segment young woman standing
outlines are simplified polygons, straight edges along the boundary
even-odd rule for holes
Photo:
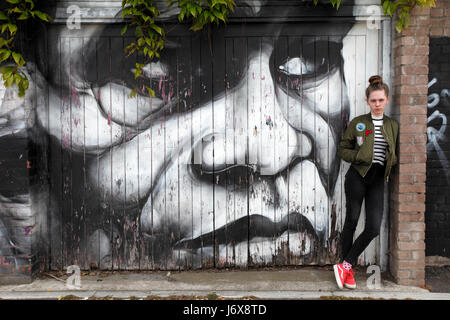
[[[397,163],[396,148],[399,126],[397,121],[385,115],[384,110],[389,100],[389,87],[385,84],[380,76],[376,75],[369,78],[369,85],[366,90],[366,100],[370,108],[370,113],[355,117],[349,124],[339,145],[338,154],[343,160],[352,163],[345,177],[346,212],[346,216],[342,234],[342,252],[343,262],[334,266],[335,277],[339,288],[347,287],[352,289],[356,288],[352,266],[357,262],[357,258],[379,233],[383,214],[384,192],[384,182],[389,180],[389,175],[392,167]],[[365,199],[366,220],[364,230],[353,244],[353,238],[360,214],[363,199]]]

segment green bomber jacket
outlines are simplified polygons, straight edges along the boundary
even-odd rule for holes
[[[344,161],[349,162],[364,178],[372,165],[373,155],[374,136],[375,134],[374,125],[371,119],[371,112],[354,118],[347,127],[338,148],[338,154]],[[384,177],[385,181],[389,181],[389,176],[392,168],[397,162],[397,157],[396,153],[397,147],[397,141],[399,129],[399,123],[395,120],[385,115],[383,117],[383,125],[381,131],[388,145],[386,152],[386,167]]]

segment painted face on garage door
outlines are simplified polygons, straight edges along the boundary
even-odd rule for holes
[[[340,207],[339,160],[336,154],[337,144],[350,112],[346,81],[343,50],[344,40],[353,23],[328,20],[323,22],[291,21],[293,16],[314,12],[320,16],[320,9],[297,6],[269,7],[262,2],[239,5],[235,15],[248,18],[246,23],[231,21],[224,27],[214,28],[211,34],[189,32],[187,27],[168,25],[167,42],[160,59],[146,64],[142,76],[134,80],[134,63],[141,57],[125,57],[124,49],[133,39],[131,34],[120,37],[121,25],[82,25],[81,30],[70,30],[64,25],[52,25],[49,29],[48,67],[41,78],[50,85],[48,104],[39,104],[37,111],[38,124],[50,134],[54,160],[59,163],[49,172],[54,185],[52,198],[56,207],[55,219],[63,226],[73,220],[83,232],[70,231],[76,240],[65,239],[64,243],[76,242],[88,254],[82,259],[98,261],[103,267],[136,266],[167,268],[177,266],[245,265],[251,263],[287,262],[291,258],[312,257],[323,248],[336,228],[336,207]],[[151,98],[143,91],[138,90],[137,98],[129,98],[130,90],[152,86],[156,95]],[[175,13],[168,10],[162,12],[167,17],[173,17]]]

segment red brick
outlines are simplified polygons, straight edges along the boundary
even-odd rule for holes
[[[436,37],[443,36],[444,34],[444,29],[441,27],[434,27],[430,28],[430,36]]]
[[[429,37],[428,35],[426,36],[417,36],[415,39],[417,45],[429,45]]]
[[[423,287],[425,284],[425,279],[397,279],[397,284],[407,286],[412,286]]]
[[[428,119],[427,118],[425,115],[411,115],[403,114],[401,115],[400,115],[399,119],[402,124],[427,124]],[[426,141],[427,140],[423,141],[426,142]]]
[[[425,240],[425,231],[414,231],[410,233],[411,237],[411,240],[414,241],[421,241]]]
[[[431,8],[431,14],[430,12],[431,17],[436,17],[445,15],[444,14],[444,9],[440,8]]]
[[[430,20],[431,20],[429,16],[415,16],[414,19],[414,24],[411,25],[418,26],[428,26],[430,24]]]
[[[425,173],[426,171],[426,163],[418,163],[420,164],[415,163],[411,163],[409,164],[403,164],[399,165],[398,171],[400,175],[405,174],[410,174]]]
[[[400,44],[404,46],[410,45],[414,45],[416,44],[415,39],[415,37],[411,36],[405,36],[398,39],[400,40]]]
[[[398,77],[394,78],[393,83],[395,85],[399,85],[397,84],[404,85],[415,85],[416,83],[416,75],[399,75]],[[407,56],[411,58],[414,60],[414,57],[412,56]],[[406,56],[404,57],[401,58],[406,58]],[[409,103],[409,102],[410,101],[406,102]]]
[[[419,27],[420,26],[409,26],[409,27],[405,29],[401,32],[403,36],[416,35],[427,35],[429,31],[428,32],[428,28],[424,28],[423,26]]]
[[[429,56],[427,55],[423,55],[425,56],[414,56],[415,60],[415,63],[418,65],[428,65],[429,63]],[[429,37],[426,38],[429,39]]]
[[[403,134],[399,136],[399,142],[405,144],[413,144],[414,142],[415,136],[411,134]]]
[[[414,201],[414,195],[412,194],[398,194],[397,196],[397,200],[401,202],[407,202]]]
[[[425,261],[413,260],[399,260],[398,263],[398,268],[401,269],[410,269],[410,271],[412,271],[411,269],[420,269],[425,268]]]
[[[417,250],[419,251],[412,251],[410,252],[412,256],[412,259],[419,260],[425,260],[425,251],[421,250]]]
[[[421,105],[400,105],[399,107],[401,115],[402,114],[427,114],[427,108]]]
[[[428,75],[429,70],[428,65],[406,65],[401,67],[401,74],[404,75]],[[421,94],[422,94],[422,92],[418,93]],[[427,91],[426,94],[428,91],[427,89]],[[399,92],[402,93],[404,92]]]
[[[425,212],[425,204],[423,203],[400,203],[398,206],[398,211],[401,212]]]
[[[395,273],[395,277],[399,279],[409,279],[411,276],[411,272],[408,270],[397,270]]]
[[[422,213],[398,213],[398,215],[397,219],[399,223],[402,222],[424,222],[424,214]]]
[[[398,189],[399,192],[412,192],[425,193],[425,184],[399,184]]]
[[[429,53],[429,48],[428,46],[418,45],[414,45],[410,46],[401,46],[397,48],[394,50],[396,55],[399,56],[405,56],[428,55]]]
[[[450,27],[446,27],[444,30],[444,35],[446,36],[450,36]]]
[[[397,239],[400,241],[412,241],[410,233],[406,232],[399,232],[397,235]],[[406,253],[408,254],[404,254],[403,257],[397,257],[400,259],[410,259],[412,256],[410,252],[408,251],[402,251]],[[401,251],[397,251],[400,252],[402,252]]]
[[[415,84],[418,85],[424,85],[424,87],[428,90],[427,86],[429,82],[428,75],[416,75],[415,78]]]
[[[397,225],[397,230],[399,233],[406,233],[404,232],[410,233],[410,236],[412,236],[413,232],[424,232],[425,230],[425,223],[421,222],[399,222],[398,227]],[[419,240],[423,240],[423,237],[418,239]],[[416,210],[412,210],[410,211],[414,211]],[[415,240],[413,239],[411,238],[411,240]],[[400,238],[399,241],[401,241]]]
[[[415,119],[415,123],[418,124],[426,124],[428,123],[428,119],[427,117],[423,115],[424,116],[417,116],[416,114]],[[420,141],[420,138],[420,137],[424,135],[419,135],[418,139],[416,139],[416,143]],[[427,143],[426,142],[426,140],[422,141],[421,142]]]
[[[402,183],[408,183],[412,184],[414,182],[413,177],[412,175],[408,174],[399,174],[399,182]]]
[[[434,18],[430,20],[430,28],[437,27],[442,27],[444,25],[445,19],[442,17],[434,17]]]
[[[407,155],[400,154],[399,157],[399,163],[401,164],[405,164],[414,163],[414,157],[411,155],[405,154]]]
[[[412,259],[412,251],[404,251],[396,250],[395,253],[396,258],[399,260],[408,260]],[[399,233],[399,237],[401,235],[403,236],[401,237],[410,238],[409,234],[410,233]],[[410,241],[410,239],[409,240],[406,241]]]
[[[421,105],[426,111],[427,109],[427,95],[420,95],[422,96],[418,96],[412,97],[413,103],[413,105]]]
[[[413,183],[426,183],[426,174],[417,174],[413,176]]]
[[[411,16],[429,16],[430,14],[431,9],[430,7],[426,7],[420,8],[419,6],[415,6],[410,12]]]
[[[414,136],[414,144],[426,144],[427,142],[427,135],[425,134],[417,134],[415,135]],[[420,123],[423,123],[422,118],[425,118],[426,121],[428,119],[424,117],[422,117],[421,116],[416,118],[416,121]],[[416,158],[416,161],[421,162],[425,162],[426,160],[426,155],[421,155],[424,156],[423,160],[421,160],[418,158]],[[417,157],[420,155],[415,155],[413,156]]]
[[[426,85],[403,85],[396,91],[400,94],[417,95],[425,95],[428,93],[428,89]],[[418,72],[420,72],[419,69],[414,69]],[[427,69],[429,68],[427,67],[426,67]],[[416,68],[418,67],[413,67]]]
[[[398,120],[402,125],[413,124],[415,123],[415,115],[401,114],[400,115]]]
[[[426,198],[426,195],[424,194],[414,194],[413,197],[412,201],[419,202],[425,202]],[[426,178],[426,175],[425,176]]]
[[[410,153],[418,153],[426,152],[426,146],[425,144],[411,145],[400,144],[399,148],[399,152],[401,153],[405,152]],[[401,171],[404,172],[411,172],[409,171]],[[400,131],[403,132],[403,131],[404,130]],[[416,126],[415,124],[414,126]]]
[[[424,268],[411,270],[411,278],[414,279],[425,279],[425,266]]]
[[[397,105],[401,104],[404,105],[409,105],[413,103],[412,101],[413,101],[411,97],[408,95],[400,95],[396,94],[394,97],[394,103]],[[406,76],[404,77],[408,77],[410,76]],[[397,76],[395,79],[398,78]],[[416,76],[411,76],[414,77]]]
[[[404,134],[421,133],[426,132],[426,125],[422,124],[406,124],[404,125],[400,124],[400,134]],[[420,150],[418,151],[411,151],[414,152],[421,152],[424,150]]]
[[[425,250],[425,243],[422,241],[412,242],[414,241],[397,241],[397,244],[396,244],[399,250]],[[409,266],[412,267],[414,266]]]

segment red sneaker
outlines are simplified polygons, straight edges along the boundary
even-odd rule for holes
[[[355,289],[356,287],[356,283],[354,277],[354,272],[352,268],[351,270],[347,272],[347,275],[344,281],[344,286],[347,288],[351,289]]]
[[[349,272],[344,268],[342,264],[338,264],[333,266],[334,270],[334,273],[338,287],[343,290],[343,286],[346,279],[347,275]]]

